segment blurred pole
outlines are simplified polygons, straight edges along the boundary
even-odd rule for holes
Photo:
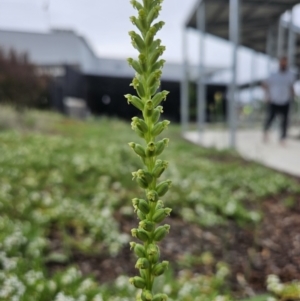
[[[284,43],[285,39],[284,36],[285,30],[283,26],[282,25],[282,19],[280,16],[278,23],[278,28],[277,45],[277,57],[278,59],[284,56]]]
[[[274,27],[270,26],[267,33],[266,49],[266,53],[268,56],[267,69],[268,77],[271,72],[273,52],[274,37],[273,32],[273,28]]]
[[[237,82],[238,53],[238,49],[240,30],[240,0],[230,0],[229,28],[230,34],[230,40],[232,43],[232,80],[229,89],[229,97],[228,101],[229,109],[229,116],[230,135],[229,144],[231,148],[236,148],[236,140],[237,118],[236,98]]]
[[[205,0],[200,1],[197,10],[197,28],[199,32],[199,63],[198,78],[197,101],[197,119],[198,135],[199,143],[201,140],[201,136],[203,137],[205,123],[206,113],[205,115],[206,107],[206,93],[205,70],[205,26]]]
[[[256,55],[257,55],[255,50],[253,50],[251,56],[251,77],[250,84],[251,82],[249,89],[250,87],[249,95],[250,93],[250,102],[251,112],[249,117],[251,123],[254,123],[255,119],[254,120],[255,108],[255,95],[256,77]]]
[[[288,40],[288,61],[290,69],[293,69],[295,66],[295,58],[296,40],[296,36],[294,28],[295,9],[291,9],[290,14],[290,19],[289,26],[288,31],[289,29]]]
[[[181,120],[181,127],[182,133],[184,133],[188,131],[189,127],[189,75],[188,68],[189,70],[188,55],[188,48],[187,29],[184,24],[182,35],[182,52],[183,56],[182,63],[182,70],[181,91],[181,106],[180,110]]]

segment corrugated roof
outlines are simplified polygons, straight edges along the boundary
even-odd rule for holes
[[[275,25],[282,14],[300,2],[299,0],[241,0],[241,24],[240,41],[241,45],[248,47],[262,53],[266,53],[266,43],[267,35],[270,25]],[[206,7],[206,31],[208,33],[227,40],[229,39],[229,0],[204,0]],[[196,12],[198,5],[197,3],[186,23],[187,28],[188,27],[196,28]],[[300,64],[300,42],[298,37],[297,42],[297,63]]]

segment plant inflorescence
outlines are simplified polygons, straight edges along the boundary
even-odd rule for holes
[[[150,301],[167,301],[167,294],[153,294],[153,285],[155,278],[163,274],[168,266],[168,261],[160,261],[160,251],[157,243],[163,239],[169,231],[170,227],[168,224],[160,225],[166,217],[170,215],[171,209],[165,207],[160,197],[166,194],[171,184],[171,180],[159,181],[158,180],[167,167],[168,162],[158,158],[170,141],[166,138],[160,140],[156,139],[166,128],[170,122],[166,120],[160,122],[160,117],[163,110],[161,103],[169,95],[167,91],[158,92],[160,85],[160,79],[165,61],[160,58],[165,49],[160,39],[155,39],[156,34],[163,27],[164,22],[160,21],[155,23],[161,9],[162,0],[144,0],[140,2],[134,0],[130,2],[138,12],[138,16],[129,18],[138,29],[139,33],[133,31],[129,33],[133,46],[140,52],[137,60],[130,58],[127,60],[136,72],[131,85],[136,89],[137,96],[129,94],[125,95],[129,103],[136,107],[141,112],[142,118],[132,117],[132,129],[145,140],[144,145],[132,142],[128,144],[142,160],[145,167],[132,173],[134,179],[140,187],[145,190],[145,198],[133,198],[133,205],[140,221],[138,228],[132,229],[132,235],[143,243],[130,242],[131,247],[138,258],[135,266],[141,274],[130,279],[131,284],[143,291],[137,300]]]

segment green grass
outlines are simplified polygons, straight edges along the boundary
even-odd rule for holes
[[[0,134],[0,301],[8,300],[25,301],[99,301],[103,300],[124,301],[132,297],[133,292],[124,275],[117,279],[113,289],[105,284],[97,284],[93,279],[82,276],[76,267],[68,266],[68,261],[71,251],[75,250],[84,254],[101,254],[105,256],[115,256],[130,239],[129,233],[122,233],[113,213],[117,211],[132,215],[131,199],[141,193],[131,179],[131,172],[139,169],[142,164],[127,144],[131,141],[136,141],[135,135],[131,130],[128,122],[108,119],[91,120],[85,123],[62,118],[56,115],[31,114],[30,127],[14,127],[12,121]],[[257,223],[261,218],[260,205],[261,200],[269,196],[280,193],[291,194],[299,192],[299,184],[294,180],[256,164],[246,163],[231,152],[200,148],[181,139],[177,126],[171,126],[167,134],[171,139],[171,144],[163,156],[171,162],[165,176],[173,180],[173,186],[165,202],[174,209],[174,214],[189,222],[196,223],[206,227],[227,223],[228,219],[233,219],[242,224]],[[170,294],[176,301],[214,301],[223,290],[224,276],[213,275],[203,278],[186,274],[185,278],[176,279],[170,276],[164,290],[171,290]],[[65,264],[67,268],[61,272],[50,274],[46,267],[49,262]],[[210,287],[209,294],[197,296],[201,285]],[[51,243],[51,238],[55,237],[60,242],[55,248]],[[47,116],[47,124],[39,122]],[[178,291],[178,287],[185,287],[186,291]],[[229,300],[228,296],[221,300]]]

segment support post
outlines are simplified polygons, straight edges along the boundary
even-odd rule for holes
[[[288,61],[290,69],[293,69],[295,65],[295,56],[296,40],[296,36],[294,28],[294,23],[295,9],[291,9],[290,14],[290,19],[289,26],[288,31],[289,29],[288,40]]]
[[[206,93],[205,70],[205,62],[204,64],[205,56],[205,22],[205,0],[200,0],[197,10],[197,28],[199,32],[199,65],[198,74],[197,97],[197,123],[199,143],[203,135],[206,115]]]
[[[236,148],[236,140],[237,118],[236,98],[237,82],[237,68],[238,60],[237,60],[239,40],[240,30],[240,0],[230,0],[229,28],[230,36],[230,40],[232,43],[232,78],[231,83],[229,89],[229,103],[228,101],[229,108],[229,116],[230,135],[229,144],[231,148]]]
[[[266,50],[266,54],[268,55],[268,59],[267,68],[268,74],[270,74],[272,70],[272,61],[275,55],[275,29],[273,24],[272,26],[270,26],[267,33]]]
[[[183,29],[182,36],[182,53],[183,57],[182,64],[182,70],[181,91],[181,105],[180,110],[181,122],[181,126],[182,134],[188,131],[189,127],[189,74],[188,51],[188,47],[187,30],[185,26],[185,24]]]
[[[277,45],[277,58],[280,58],[284,56],[284,44],[285,40],[284,36],[285,30],[283,26],[282,25],[281,17],[280,16],[278,23],[278,28]]]
[[[256,72],[256,55],[257,55],[255,50],[253,50],[251,54],[251,79],[250,81],[251,83],[249,91],[250,95],[250,105],[251,109],[250,118],[250,122],[253,122],[254,124],[254,119],[255,113],[254,115],[255,107],[255,90]]]

